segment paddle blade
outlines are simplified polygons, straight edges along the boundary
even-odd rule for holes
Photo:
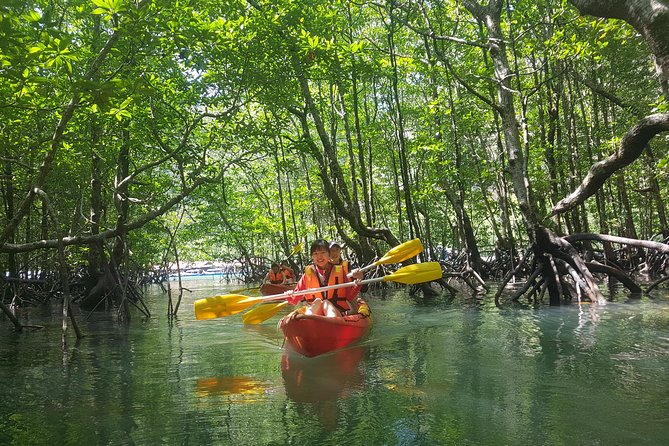
[[[384,276],[383,281],[392,281],[405,284],[415,284],[442,279],[442,270],[439,262],[425,262],[406,266],[389,275]]]
[[[245,310],[258,302],[258,298],[250,298],[244,295],[231,294],[227,295],[219,295],[197,300],[194,304],[196,319],[203,320],[233,315]]]
[[[278,313],[281,308],[285,307],[289,303],[286,301],[282,301],[284,302],[276,303],[259,305],[252,309],[242,315],[242,320],[244,323],[249,325],[254,324],[259,324],[272,317]]]
[[[423,251],[423,246],[419,238],[417,238],[403,243],[391,249],[380,259],[373,263],[377,265],[383,264],[398,263],[415,256]]]

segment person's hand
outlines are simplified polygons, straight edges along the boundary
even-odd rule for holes
[[[292,290],[290,290],[283,293],[287,302],[292,305],[296,305],[299,303],[300,299],[301,296],[295,296]]]
[[[359,281],[363,278],[363,273],[357,268],[350,272],[351,278],[353,278],[359,285]]]

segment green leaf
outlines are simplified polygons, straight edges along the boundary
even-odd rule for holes
[[[119,107],[121,109],[126,109],[128,105],[132,102],[132,97],[129,97],[125,99]]]
[[[29,23],[33,23],[38,22],[40,21],[42,17],[40,13],[36,11],[33,10],[23,15],[23,16]]]
[[[108,14],[110,15],[125,11],[126,10],[125,1],[123,0],[92,0],[92,3],[98,7],[93,10],[92,14]]]

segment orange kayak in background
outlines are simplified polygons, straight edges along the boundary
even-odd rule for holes
[[[260,288],[260,294],[267,296],[271,295],[280,294],[286,291],[293,290],[297,284],[279,284],[263,283]]]
[[[360,340],[370,331],[372,324],[372,317],[361,314],[357,314],[338,317],[329,317],[317,315],[305,315],[299,309],[297,314],[292,317],[293,313],[286,316],[280,321],[279,326],[283,332],[287,343],[293,350],[305,356],[310,357],[321,355],[336,350],[344,348]]]

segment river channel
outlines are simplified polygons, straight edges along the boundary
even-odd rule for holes
[[[63,347],[58,307],[23,309],[16,314],[24,324],[44,325],[43,329],[16,333],[7,318],[0,317],[0,444],[5,445],[582,445],[669,445],[669,292],[666,288],[634,299],[621,290],[612,292],[608,305],[569,305],[558,308],[496,307],[492,300],[494,290],[482,298],[446,295],[427,300],[410,297],[404,288],[366,295],[375,319],[370,337],[356,347],[310,360],[285,351],[276,324],[278,315],[259,326],[244,326],[239,316],[198,322],[193,315],[195,299],[228,292],[234,287],[208,278],[192,279],[177,320],[166,318],[167,298],[158,286],[147,289],[146,300],[153,317],[144,321],[137,314],[129,324],[120,324],[108,313],[77,314],[85,337],[77,343],[71,335]]]

